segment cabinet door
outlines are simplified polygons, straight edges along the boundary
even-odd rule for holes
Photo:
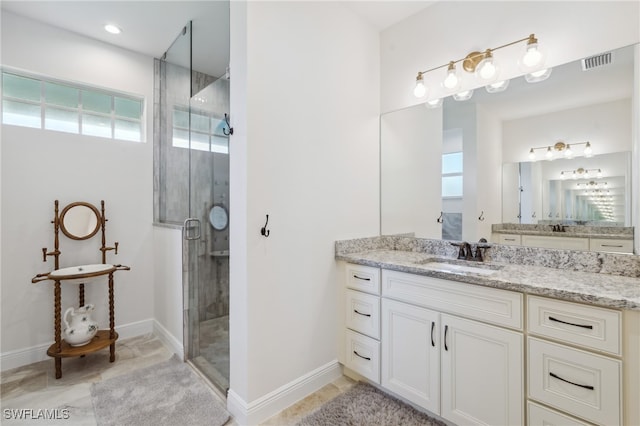
[[[523,390],[523,337],[520,333],[448,315],[442,313],[441,320],[443,339],[441,353],[442,371],[441,416],[457,424],[509,425],[511,426],[523,424],[524,401]]]
[[[426,309],[387,299],[382,299],[382,385],[387,389],[436,414],[440,413],[440,357],[439,352],[440,348],[438,328],[438,313]]]

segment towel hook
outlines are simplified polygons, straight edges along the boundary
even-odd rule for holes
[[[233,127],[230,126],[229,117],[227,113],[225,113],[224,116],[226,124],[228,128],[228,130],[225,128],[223,128],[223,132],[226,136],[233,135],[234,130]]]
[[[443,213],[441,210],[441,213],[439,217],[437,219],[437,223],[443,223]]]
[[[478,218],[479,221],[483,221],[485,220],[484,215],[484,211],[481,211],[481,215]]]
[[[261,228],[261,235],[267,237],[269,237],[270,232],[271,231],[266,229],[268,223],[269,217],[268,213],[266,216],[266,222],[264,226],[264,227]]]

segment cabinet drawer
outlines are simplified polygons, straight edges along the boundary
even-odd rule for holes
[[[568,237],[560,236],[556,237],[550,236],[526,235],[522,235],[522,245],[526,246],[557,249],[577,250],[588,251],[589,249],[589,238],[573,237]]]
[[[633,253],[633,240],[608,239],[592,238],[590,240],[590,251],[607,252]]]
[[[345,323],[346,327],[376,339],[380,339],[380,300],[379,296],[364,293],[352,290],[346,290],[346,310]]]
[[[617,360],[529,337],[528,360],[528,375],[529,397],[592,422],[609,426],[621,424],[621,362]]]
[[[380,384],[380,343],[371,338],[349,330],[345,330],[346,345],[345,346],[345,366],[350,369],[368,379],[376,383]]]
[[[519,235],[503,234],[498,234],[498,241],[496,241],[500,244],[507,245],[517,245],[517,246],[521,245],[521,236]]]
[[[590,426],[589,424],[578,420],[556,411],[531,402],[528,402],[528,415],[527,426]]]
[[[528,329],[530,333],[548,337],[617,355],[621,355],[621,313],[613,310],[533,296],[527,296],[528,308]]]
[[[522,330],[522,315],[523,295],[515,292],[423,276],[410,274],[394,271],[382,270],[382,292],[383,296],[444,312],[450,313],[495,324]]]
[[[362,265],[350,264],[346,264],[346,287],[349,288],[365,292],[378,295],[380,294],[380,270],[381,269]]]

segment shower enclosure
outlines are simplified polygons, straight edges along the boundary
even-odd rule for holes
[[[217,387],[225,393],[229,386],[229,175],[229,127],[226,118],[229,110],[228,41],[228,2],[211,2],[218,11],[208,19],[216,19],[216,26],[202,17],[187,24],[161,59],[155,61],[154,162],[154,222],[182,228],[183,242],[183,282],[184,344],[185,358],[203,373]]]

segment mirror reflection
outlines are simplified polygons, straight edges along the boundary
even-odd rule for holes
[[[510,164],[505,164],[503,176],[519,174],[519,184],[503,186],[503,221],[509,223],[533,224],[556,223],[596,226],[630,226],[631,219],[630,202],[631,152],[621,152],[594,156],[590,158],[562,159],[554,161],[526,162]],[[516,180],[514,175],[510,180]],[[506,182],[511,178],[505,177]],[[514,199],[514,195],[520,199]]]
[[[90,238],[96,234],[100,227],[100,213],[96,207],[88,203],[82,202],[76,202],[70,204],[63,209],[60,215],[60,227],[65,236],[77,240],[82,240]]]
[[[463,102],[446,97],[441,107],[430,109],[424,104],[381,115],[381,231],[383,235],[403,233],[428,238],[458,239],[473,241],[491,236],[491,225],[503,223],[544,223],[549,220],[566,220],[611,226],[634,226],[631,222],[630,152],[632,148],[632,110],[634,45],[604,53],[610,59],[607,64],[595,67],[585,66],[585,61],[577,61],[556,67],[547,80],[533,84],[520,77],[510,80],[507,91],[489,94],[482,88],[476,89],[471,99]],[[582,144],[580,150],[575,149],[572,159],[545,160],[544,149],[539,151],[535,162],[528,156],[532,148],[551,147],[560,142]],[[463,166],[460,173],[446,163],[445,155],[459,153]],[[589,141],[593,156],[586,158],[581,150]],[[603,196],[611,207],[599,208],[596,201]],[[520,194],[520,187],[528,180],[530,184],[525,193]],[[603,178],[598,178],[595,169],[602,169]],[[603,192],[604,181],[609,192]]]

